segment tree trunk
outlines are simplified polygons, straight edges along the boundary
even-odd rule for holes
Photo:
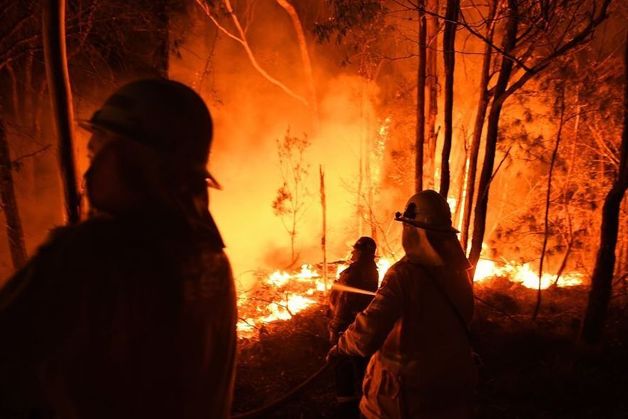
[[[494,96],[488,118],[484,161],[479,182],[477,203],[475,207],[473,237],[469,258],[474,270],[480,256],[486,224],[486,219],[490,186],[493,175],[493,170],[498,134],[500,116],[504,101],[507,97],[506,91],[513,67],[513,61],[503,56],[501,60],[501,66],[497,82],[494,88]],[[509,0],[509,13],[503,43],[503,49],[508,55],[515,46],[519,19],[517,11],[517,5],[515,0]]]
[[[309,96],[308,101],[312,111],[313,117],[313,121],[315,130],[318,130],[319,119],[317,103],[317,96],[311,62],[304,30],[299,16],[293,5],[287,0],[275,0],[286,12],[290,18],[295,31],[304,71]]]
[[[424,9],[425,5],[425,0],[420,0],[418,10],[419,20],[418,43],[418,60],[417,83],[417,113],[415,154],[415,191],[420,192],[423,188],[423,168],[425,136],[425,94],[426,72],[426,18]]]
[[[80,198],[78,193],[73,143],[73,110],[67,63],[65,36],[65,0],[43,0],[43,8],[42,25],[46,73],[55,123],[58,137],[59,156],[62,180],[64,186],[67,222],[71,224],[79,222],[80,216]]]
[[[444,134],[441,163],[440,187],[439,191],[442,196],[447,198],[450,186],[450,172],[449,159],[452,145],[453,125],[452,127],[454,77],[455,65],[455,39],[458,15],[460,6],[459,0],[447,0],[447,5],[443,40],[444,58],[445,85],[444,96]]]
[[[0,116],[0,202],[1,208],[5,215],[7,234],[13,267],[16,270],[20,268],[25,264],[27,257],[22,226],[21,220],[19,214],[13,180],[10,153],[4,123]]]
[[[615,261],[615,250],[618,236],[620,208],[628,184],[628,81],[625,81],[624,92],[624,125],[622,134],[620,163],[617,177],[605,200],[603,208],[600,244],[592,277],[592,282],[581,334],[581,340],[588,344],[600,343],[612,290],[612,284]],[[626,77],[628,77],[628,35],[626,39],[624,66]]]
[[[327,277],[327,249],[326,245],[327,223],[327,214],[324,171],[323,170],[322,165],[319,165],[320,194],[322,214],[322,226],[321,243],[321,247],[323,259],[323,281],[326,292],[328,288]]]
[[[484,51],[478,105],[474,127],[473,135],[468,157],[468,171],[464,188],[466,192],[466,197],[463,209],[461,233],[461,243],[466,253],[468,244],[469,230],[472,208],[474,201],[476,177],[479,151],[486,114],[490,98],[488,90],[488,84],[490,76],[491,57],[492,47],[486,42]],[[497,0],[493,0],[489,11],[488,22],[489,28],[487,34],[487,39],[492,43],[494,31],[494,22],[497,6]]]
[[[541,308],[542,294],[542,284],[543,268],[549,235],[549,217],[551,201],[551,191],[553,172],[557,157],[562,134],[562,130],[564,125],[565,99],[564,85],[563,85],[560,100],[561,100],[560,109],[560,119],[556,137],[555,145],[552,153],[548,175],[548,180],[545,203],[544,226],[544,237],[541,252],[539,266],[539,278],[538,283],[536,305],[532,317],[535,321]]]
[[[428,108],[426,141],[424,160],[424,164],[426,175],[425,183],[427,189],[434,189],[435,154],[438,134],[436,127],[436,123],[438,115],[438,64],[437,66],[438,46],[439,21],[438,16],[439,11],[439,0],[430,0],[429,8],[434,12],[427,19],[427,38],[426,63],[427,67],[426,72],[426,87],[429,93],[427,106]]]

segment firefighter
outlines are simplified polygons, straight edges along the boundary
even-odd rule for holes
[[[234,283],[222,239],[208,209],[208,186],[219,186],[206,169],[212,138],[212,118],[203,100],[189,87],[170,80],[148,79],[130,83],[118,89],[84,125],[92,134],[88,147],[92,158],[85,178],[86,193],[93,213],[87,221],[55,230],[24,268],[11,277],[0,293],[0,417],[11,417],[12,412],[29,411],[25,417],[53,417],[66,419],[135,418],[226,418],[230,416],[236,344],[236,312]]]
[[[363,396],[360,403],[361,414],[367,418],[467,418],[472,416],[472,398],[477,375],[467,329],[473,313],[473,299],[471,283],[468,274],[469,263],[456,237],[457,230],[452,227],[450,210],[446,200],[434,191],[427,190],[410,197],[403,214],[397,213],[395,219],[403,224],[402,240],[405,256],[388,270],[381,286],[370,305],[356,317],[354,322],[339,339],[337,346],[330,349],[329,358],[344,355],[372,357],[368,365],[363,384]]]
[[[352,250],[350,266],[341,273],[339,278],[335,283],[374,292],[378,289],[378,270],[374,260],[376,251],[376,242],[370,237],[360,237],[355,243]],[[354,356],[339,360],[335,367],[337,400],[341,411],[349,416],[354,411],[357,415],[357,407],[361,394],[361,385],[368,358],[361,356]],[[338,338],[353,321],[358,313],[367,307],[372,300],[372,296],[336,290],[332,289],[330,296],[330,310],[331,316],[328,326],[330,341],[333,346],[337,343]]]

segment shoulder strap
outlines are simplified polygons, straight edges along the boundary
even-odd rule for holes
[[[441,286],[435,278],[433,278],[428,272],[428,276],[432,283],[438,291],[443,297],[456,316],[456,317],[463,328],[465,332],[470,343],[472,342],[472,338],[471,333],[464,318],[458,309],[444,289]]]

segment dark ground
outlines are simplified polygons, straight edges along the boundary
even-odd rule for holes
[[[537,291],[523,288],[503,280],[476,290],[476,318],[472,327],[476,349],[484,362],[477,396],[476,417],[489,419],[518,418],[524,419],[557,418],[628,418],[628,298],[624,289],[613,298],[608,320],[604,345],[595,351],[581,349],[575,342],[588,291],[587,286],[545,290],[541,314],[535,323],[530,319]],[[325,306],[316,306],[297,315],[289,321],[273,324],[261,332],[259,341],[241,340],[234,406],[235,414],[255,409],[278,398],[298,385],[322,366],[327,349]],[[272,412],[259,416],[270,418],[347,418],[336,410],[333,371],[327,370],[304,390]]]

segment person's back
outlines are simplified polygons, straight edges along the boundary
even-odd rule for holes
[[[374,259],[375,255],[376,244],[372,238],[364,236],[358,239],[353,247],[350,265],[340,273],[339,277],[334,284],[343,285],[375,293],[378,287],[378,269]],[[335,345],[338,336],[353,322],[357,314],[368,306],[372,299],[370,295],[342,291],[332,287],[329,299],[330,311],[330,320],[328,326],[330,342]]]
[[[456,231],[451,224],[451,214],[446,200],[434,191],[423,191],[410,198],[403,214],[397,213],[395,219],[403,223],[402,243],[406,256],[388,270],[380,287],[371,304],[357,316],[355,321],[340,338],[337,346],[330,350],[329,356],[349,355],[372,356],[365,375],[360,410],[365,418],[435,418],[465,419],[472,416],[473,394],[476,378],[468,332],[473,310],[473,299],[471,283],[467,275],[468,262],[455,235]]]
[[[447,299],[451,300],[461,312],[468,324],[471,320],[473,309],[473,298],[470,284],[464,272],[459,273],[443,267],[421,265],[404,258],[390,268],[386,281],[397,281],[403,299],[398,302],[403,311],[382,345],[378,355],[382,363],[391,371],[397,371],[403,378],[404,385],[400,397],[407,417],[432,417],[436,411],[467,409],[476,379],[475,368],[469,355],[471,348],[465,331]]]
[[[125,217],[93,219],[80,225],[59,230],[48,244],[44,246],[31,264],[36,270],[28,269],[14,277],[12,287],[26,287],[23,292],[17,293],[0,318],[0,333],[8,338],[1,350],[5,361],[31,353],[28,367],[37,378],[24,390],[40,398],[36,403],[62,417],[95,418],[174,418],[227,417],[233,378],[235,340],[232,331],[235,326],[234,291],[229,265],[217,237],[188,230],[170,216],[138,214]],[[2,295],[10,298],[9,290]]]

